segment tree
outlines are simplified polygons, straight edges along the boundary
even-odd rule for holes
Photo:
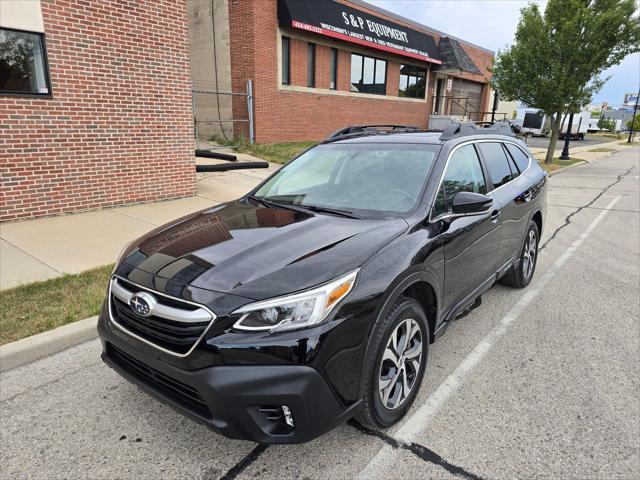
[[[549,0],[543,15],[536,3],[522,9],[514,44],[506,50],[498,52],[492,71],[493,75],[492,85],[506,101],[518,101],[541,110],[552,118],[551,126],[552,134],[544,163],[551,163],[564,116],[570,113],[578,113],[582,107],[590,103],[592,97],[607,80],[600,77],[604,70],[621,62],[624,57],[640,50],[640,21],[635,10],[635,0]]]
[[[597,127],[602,130],[606,130],[612,133],[615,129],[615,122],[613,119],[609,118],[601,117],[598,121]]]
[[[640,131],[640,113],[639,113],[635,115],[634,119],[627,122],[627,126],[629,130],[634,131],[632,132]]]

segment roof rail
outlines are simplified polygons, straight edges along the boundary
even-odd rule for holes
[[[473,135],[489,134],[496,135],[516,136],[512,129],[511,125],[507,122],[500,121],[492,124],[487,122],[479,122],[480,125],[470,122],[462,123],[453,123],[444,127],[440,140],[444,141],[464,136]]]
[[[405,125],[381,124],[379,125],[357,125],[345,127],[334,132],[325,139],[325,141],[332,141],[344,138],[391,133],[414,132],[419,131],[418,127]]]

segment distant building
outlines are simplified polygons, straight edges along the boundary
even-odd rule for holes
[[[610,119],[614,120],[616,126],[616,130],[620,131],[627,129],[627,123],[631,121],[633,117],[633,109],[628,110],[626,109],[621,109],[619,110],[606,110],[602,112],[602,117],[606,119]]]
[[[628,109],[633,109],[638,101],[638,93],[626,93],[624,97],[623,108]]]

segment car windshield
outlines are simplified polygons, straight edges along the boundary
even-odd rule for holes
[[[323,207],[350,213],[357,212],[361,214],[374,213],[398,214],[409,212],[417,203],[428,173],[440,147],[436,145],[418,144],[386,144],[382,143],[358,144],[343,144],[335,143],[320,145],[311,149],[284,167],[254,193],[254,197],[270,202],[307,207]]]

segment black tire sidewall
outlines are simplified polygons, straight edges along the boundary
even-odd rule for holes
[[[518,271],[520,278],[520,282],[524,286],[528,285],[534,276],[538,258],[539,241],[540,241],[538,228],[536,223],[533,221],[531,221],[528,226],[523,244],[521,253],[520,258],[520,262],[518,267]],[[536,249],[535,256],[532,269],[531,274],[528,278],[525,275],[523,270],[524,266],[524,254],[525,248],[528,242],[529,235],[532,230],[535,232],[536,240]]]
[[[375,361],[373,365],[373,370],[368,374],[372,376],[369,382],[369,391],[367,392],[373,412],[372,413],[377,424],[382,427],[388,427],[399,421],[406,413],[411,406],[420,388],[428,360],[429,340],[429,328],[425,312],[419,303],[412,299],[406,298],[396,303],[382,325],[383,332],[375,346]],[[408,318],[412,318],[416,320],[421,328],[423,349],[421,365],[416,380],[416,384],[410,394],[401,407],[391,410],[385,407],[379,397],[378,389],[379,373],[383,354],[390,336],[400,322]]]

